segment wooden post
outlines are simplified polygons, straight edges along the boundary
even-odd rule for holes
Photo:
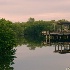
[[[61,53],[62,51],[62,44],[61,46]]]
[[[55,45],[55,53],[56,51],[56,43]]]
[[[49,32],[49,45],[50,43],[50,30]]]
[[[46,33],[46,44],[48,42],[47,39],[47,38],[48,37]]]
[[[60,34],[59,39],[61,39],[61,35]]]
[[[58,52],[59,50],[59,43],[58,45]]]
[[[59,39],[57,34],[57,41]]]
[[[68,36],[67,34],[67,38],[68,40]]]

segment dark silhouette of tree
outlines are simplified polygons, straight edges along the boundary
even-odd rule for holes
[[[27,22],[30,23],[36,22],[35,21],[35,19],[30,17]]]

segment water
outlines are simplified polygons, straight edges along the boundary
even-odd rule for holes
[[[66,70],[67,67],[70,67],[70,54],[69,53],[65,54],[54,53],[54,46],[46,46],[48,47],[43,46],[42,48],[36,47],[35,50],[28,50],[30,49],[26,46],[28,45],[23,45],[19,46],[15,49],[17,49],[16,52],[15,56],[18,57],[14,59],[14,63],[16,63],[12,65],[14,69],[15,70]]]

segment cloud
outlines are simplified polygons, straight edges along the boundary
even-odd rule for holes
[[[27,20],[27,18],[32,16],[33,17],[37,19],[48,19],[46,18],[50,19],[53,18],[51,19],[56,19],[60,18],[60,17],[64,18],[68,19],[67,18],[69,19],[70,17],[70,13],[69,15],[70,9],[70,0],[17,0],[19,1],[15,0],[0,0],[0,15],[1,17],[8,18],[13,21],[13,20],[16,21],[22,21],[23,18],[23,21]],[[51,16],[56,15],[53,17]],[[59,17],[57,16],[61,16]]]
[[[44,21],[51,20],[58,20],[63,19],[70,20],[70,13],[42,13],[44,14],[31,15],[23,15],[25,16],[21,15],[22,16],[15,15],[17,16],[13,15],[9,15],[3,14],[0,16],[2,18],[3,17],[7,19],[8,20],[15,22],[17,21],[18,23],[18,21],[23,22],[27,21],[29,17],[32,17],[36,19],[34,20],[46,20]]]

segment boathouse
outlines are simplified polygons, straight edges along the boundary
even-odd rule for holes
[[[66,21],[62,21],[64,22],[60,22],[54,23],[54,28],[55,30],[53,32],[47,31],[43,31],[42,34],[44,34],[46,38],[46,43],[54,42],[58,42],[56,41],[61,42],[65,42],[66,41],[67,42],[68,41],[69,43],[70,39],[70,22]],[[56,27],[56,26],[57,24],[57,30]],[[55,25],[55,24],[56,24],[56,25]]]

